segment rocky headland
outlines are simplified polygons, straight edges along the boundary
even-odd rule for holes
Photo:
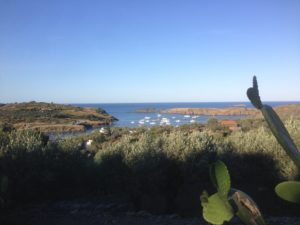
[[[229,107],[227,108],[179,108],[159,109],[161,110],[150,108],[152,109],[139,109],[135,112],[146,113],[155,112],[163,114],[179,114],[194,115],[217,116],[245,116],[249,117],[260,118],[261,114],[259,110],[253,108],[239,107]],[[279,114],[280,117],[285,118],[292,117],[296,119],[300,118],[300,104],[288,104],[290,105],[285,105],[273,107],[275,111]]]
[[[84,108],[68,105],[40,102],[28,102],[24,103],[2,104],[0,107],[0,123],[8,123],[18,130],[38,130],[45,133],[60,132],[79,132],[84,131],[88,128],[99,127],[99,126],[110,125],[117,119],[100,108]]]
[[[248,108],[233,107],[231,108],[174,108],[162,110],[161,109],[160,113],[173,114],[179,114],[198,115],[218,116],[228,115],[233,116],[231,115],[247,116],[254,115],[258,112],[257,111],[256,109]]]

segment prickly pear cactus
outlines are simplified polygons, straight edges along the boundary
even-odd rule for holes
[[[230,221],[235,214],[247,225],[266,225],[257,206],[255,202],[247,195],[241,191],[234,189],[230,188],[231,185],[230,176],[226,166],[222,161],[218,161],[212,165],[210,169],[210,176],[212,181],[218,192],[210,196],[205,192],[200,196],[201,204],[203,208],[203,218],[208,222],[212,224],[221,225],[226,221]]]
[[[290,157],[295,163],[299,168],[300,166],[300,153],[297,148],[284,125],[277,114],[276,113],[270,106],[262,104],[259,94],[257,80],[255,76],[253,78],[253,87],[249,88],[247,91],[248,98],[249,98],[251,102],[257,109],[261,110],[261,111],[271,130],[273,134],[279,143]]]
[[[300,153],[284,125],[279,117],[274,110],[270,106],[262,104],[260,99],[256,77],[254,75],[253,80],[253,86],[247,90],[247,95],[251,102],[255,107],[261,111],[267,123],[278,142],[283,148],[296,165],[300,168]],[[300,203],[300,182],[294,181],[289,182],[284,182],[277,185],[275,189],[276,194],[283,199],[292,202],[296,203]]]
[[[221,161],[217,161],[217,162],[213,164],[210,168],[210,177],[213,184],[218,192],[210,196],[208,196],[207,192],[203,192],[200,198],[203,209],[203,218],[208,222],[213,224],[220,225],[226,221],[230,221],[234,215],[233,209],[228,201],[228,195],[230,188],[230,178],[229,173],[225,164]]]
[[[275,191],[278,196],[287,201],[300,204],[300,182],[294,181],[287,181],[279,184],[275,187]]]
[[[253,87],[249,88],[247,91],[247,95],[249,99],[253,105],[254,106],[258,109],[261,109],[263,107],[259,94],[257,80],[255,75],[253,78]]]
[[[245,193],[239,190],[233,189],[231,189],[230,200],[234,200],[233,201],[237,209],[236,215],[247,225],[264,225],[266,224],[257,205],[252,198]]]
[[[201,204],[203,208],[203,218],[208,222],[212,224],[218,225],[222,225],[225,221],[230,221],[234,215],[231,207],[229,204],[227,205],[217,192],[216,193],[209,197],[207,193],[205,192],[204,192],[201,197]]]
[[[227,199],[228,193],[230,189],[231,184],[230,177],[229,173],[226,166],[223,162],[219,160],[212,166],[210,168],[210,177],[212,182],[217,190],[220,197]]]

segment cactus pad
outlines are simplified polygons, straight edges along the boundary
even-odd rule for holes
[[[222,225],[225,221],[230,221],[233,216],[234,216],[233,211],[230,205],[225,203],[219,195],[220,194],[216,193],[208,198],[207,193],[204,193],[201,197],[201,201],[203,209],[203,216],[206,221],[212,224],[218,225]]]
[[[275,187],[275,191],[278,196],[283,199],[290,202],[296,203],[300,203],[300,182],[294,181],[287,181],[279,184]]]
[[[253,79],[253,87],[249,88],[247,91],[247,95],[252,104],[258,109],[261,109],[262,107],[262,103],[259,95],[258,86],[256,78],[256,76],[254,76]]]
[[[210,167],[210,174],[211,180],[214,185],[217,189],[218,190],[218,194],[224,199],[227,199],[231,184],[230,180],[230,176],[226,166],[223,162],[219,160]]]
[[[290,157],[295,163],[299,168],[300,166],[300,154],[295,144],[289,134],[287,130],[277,114],[276,113],[270,106],[266,105],[265,104],[261,110],[263,114],[263,115],[267,122],[273,134],[279,143]]]
[[[266,224],[259,209],[257,205],[252,199],[252,198],[245,193],[239,190],[233,189],[231,189],[230,195],[230,199],[232,199],[237,208],[237,210],[236,215],[247,225],[254,225],[252,224],[259,225],[264,225]]]

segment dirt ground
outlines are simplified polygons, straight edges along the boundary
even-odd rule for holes
[[[0,225],[107,225],[111,224],[122,225],[198,225],[208,225],[201,217],[185,218],[179,216],[175,214],[163,215],[154,215],[144,211],[134,211],[133,207],[130,203],[115,202],[104,200],[99,201],[99,200],[92,201],[61,201],[48,203],[27,205],[18,207],[11,209],[1,210]],[[269,225],[300,225],[300,217],[265,217]],[[236,217],[234,220],[226,224],[231,225],[237,225],[242,224]]]

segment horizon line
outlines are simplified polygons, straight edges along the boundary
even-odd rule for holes
[[[41,102],[45,103],[64,104],[74,105],[75,104],[154,104],[173,103],[252,103],[249,101],[177,101],[170,101],[148,102],[85,102],[67,102],[41,101],[36,101],[32,100],[30,101],[26,101],[4,102],[0,102],[0,104],[9,104],[34,102],[41,103]],[[291,102],[300,103],[300,100],[266,100],[262,102]]]

